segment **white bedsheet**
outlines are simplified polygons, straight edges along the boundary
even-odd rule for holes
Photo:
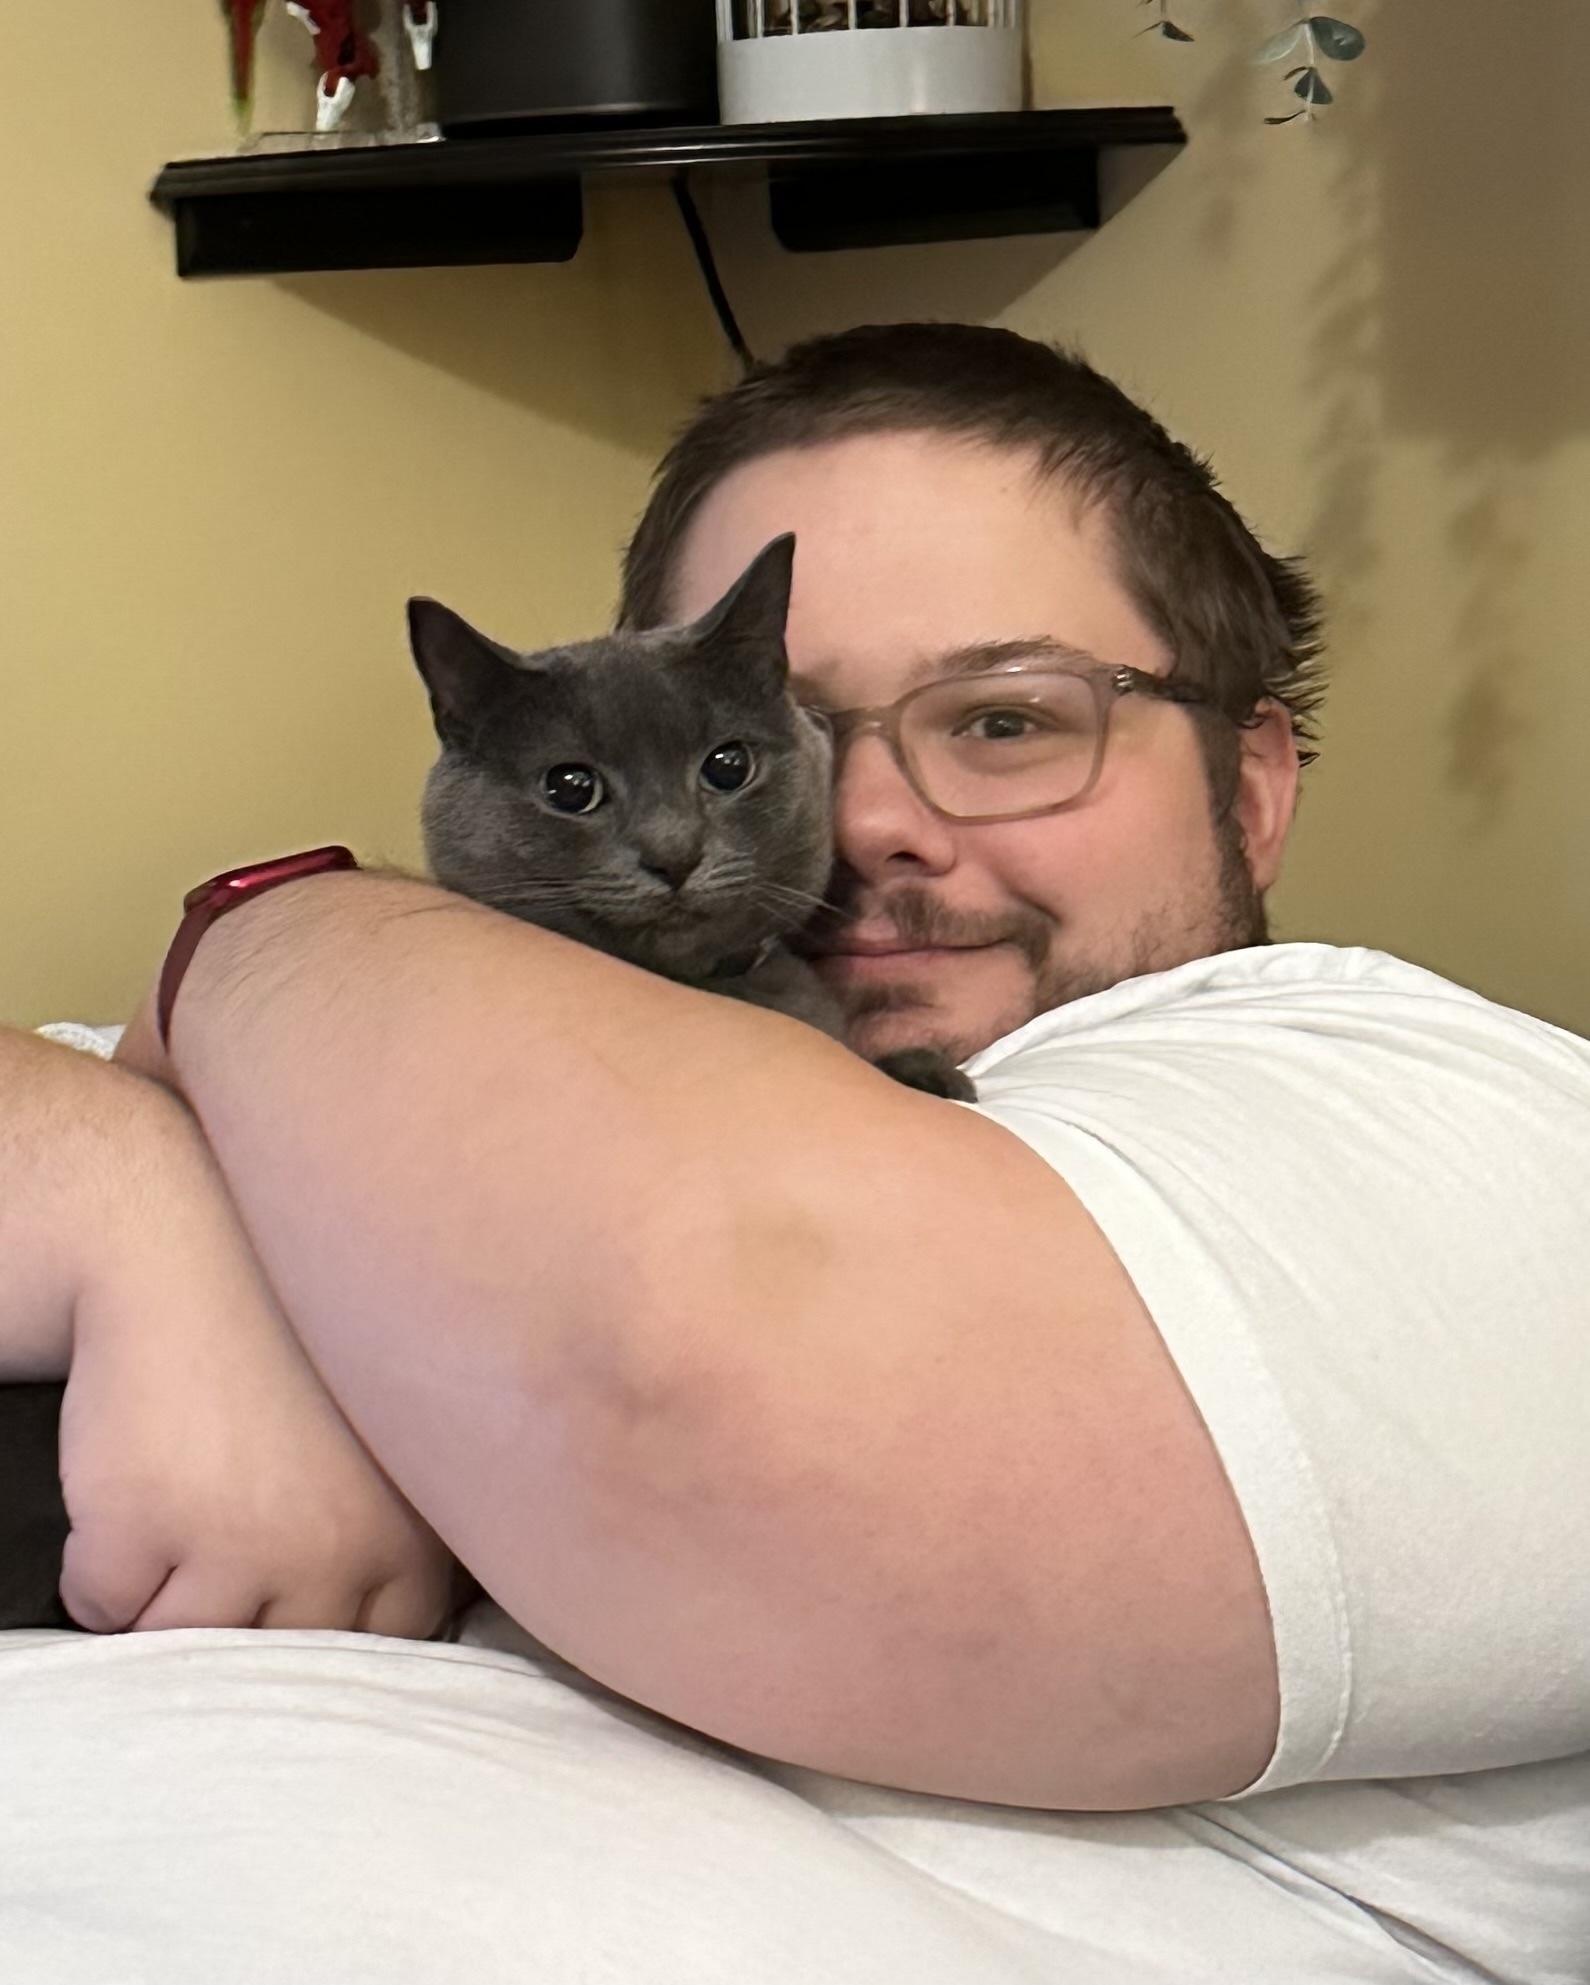
[[[0,1979],[18,1985],[715,1985],[1321,1985],[1463,1977],[1412,1953],[1380,1921],[1233,1834],[1230,1807],[1094,1819],[983,1808],[880,1790],[743,1759],[604,1694],[483,1608],[467,1645],[434,1645],[329,1633],[180,1632],[106,1640],[40,1633],[0,1635]]]

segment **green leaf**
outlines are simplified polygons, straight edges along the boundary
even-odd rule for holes
[[[1269,38],[1253,55],[1252,60],[1255,65],[1263,65],[1284,60],[1297,48],[1305,33],[1305,23],[1300,21]]]
[[[1294,92],[1308,104],[1323,106],[1331,104],[1335,98],[1317,68],[1309,68],[1302,73],[1294,85]]]
[[[1356,27],[1337,18],[1325,16],[1312,16],[1307,24],[1312,30],[1320,53],[1330,59],[1339,62],[1352,62],[1364,53],[1367,44],[1365,35]]]

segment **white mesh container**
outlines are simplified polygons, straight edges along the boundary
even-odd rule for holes
[[[1024,0],[717,0],[720,115],[725,124],[821,120],[858,117],[1017,111],[1024,107]]]

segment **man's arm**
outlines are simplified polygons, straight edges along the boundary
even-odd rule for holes
[[[74,1301],[85,1244],[104,1220],[114,1197],[123,1193],[143,1135],[149,1102],[144,1085],[81,1054],[31,1034],[0,1026],[0,1382],[64,1378],[69,1365]]]
[[[58,1469],[70,1521],[61,1592],[74,1617],[97,1630],[167,1624],[368,1626],[397,1633],[434,1631],[449,1604],[450,1565],[436,1540],[370,1459],[316,1379],[260,1270],[197,1125],[178,1099],[135,1075],[35,1037],[0,1029],[0,1380],[66,1379]],[[0,1547],[26,1511],[0,1509]],[[55,1469],[57,1456],[36,1444],[30,1465]],[[49,1431],[40,1417],[28,1438]]]
[[[614,1688],[736,1745],[842,1774],[986,1800],[1081,1809],[1150,1805],[1235,1792],[1266,1764],[1278,1718],[1273,1646],[1253,1551],[1207,1434],[1120,1264],[1063,1182],[1018,1140],[974,1113],[910,1093],[798,1024],[661,980],[411,881],[332,875],[280,889],[207,933],[176,1005],[171,1054],[278,1290],[327,1385],[394,1479],[507,1609],[552,1646]]]

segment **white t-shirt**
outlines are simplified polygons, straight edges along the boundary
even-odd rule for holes
[[[1324,1981],[1584,1985],[1590,1980],[1590,1045],[1375,953],[1296,944],[1227,955],[1131,982],[1044,1016],[973,1058],[981,1110],[1032,1144],[1073,1186],[1132,1274],[1210,1428],[1252,1531],[1275,1623],[1282,1688],[1281,1739],[1265,1776],[1238,1800],[1140,1815],[1054,1815],[967,1806],[749,1760],[681,1733],[575,1676],[486,1609],[461,1648],[312,1634],[168,1634],[112,1643],[38,1634],[0,1636],[0,1954],[34,1985],[158,1979],[161,1985],[409,1985],[610,1980],[616,1985],[869,1985],[1324,1985]]]
[[[971,1060],[981,1111],[1020,1135],[1068,1180],[1131,1274],[1212,1434],[1253,1536],[1275,1625],[1282,1689],[1280,1745],[1257,1790],[1321,1779],[1471,1771],[1590,1751],[1590,1044],[1376,952],[1290,944],[1216,957],[1131,982],[1041,1017]]]
[[[1066,1178],[1129,1270],[1210,1430],[1251,1530],[1275,1626],[1283,1703],[1278,1747],[1266,1773],[1241,1801],[1199,1810],[1242,1851],[1337,1890],[1505,1978],[1590,1977],[1590,1044],[1380,953],[1287,944],[1200,960],[1050,1012],[972,1059],[981,1111],[1022,1137]]]

